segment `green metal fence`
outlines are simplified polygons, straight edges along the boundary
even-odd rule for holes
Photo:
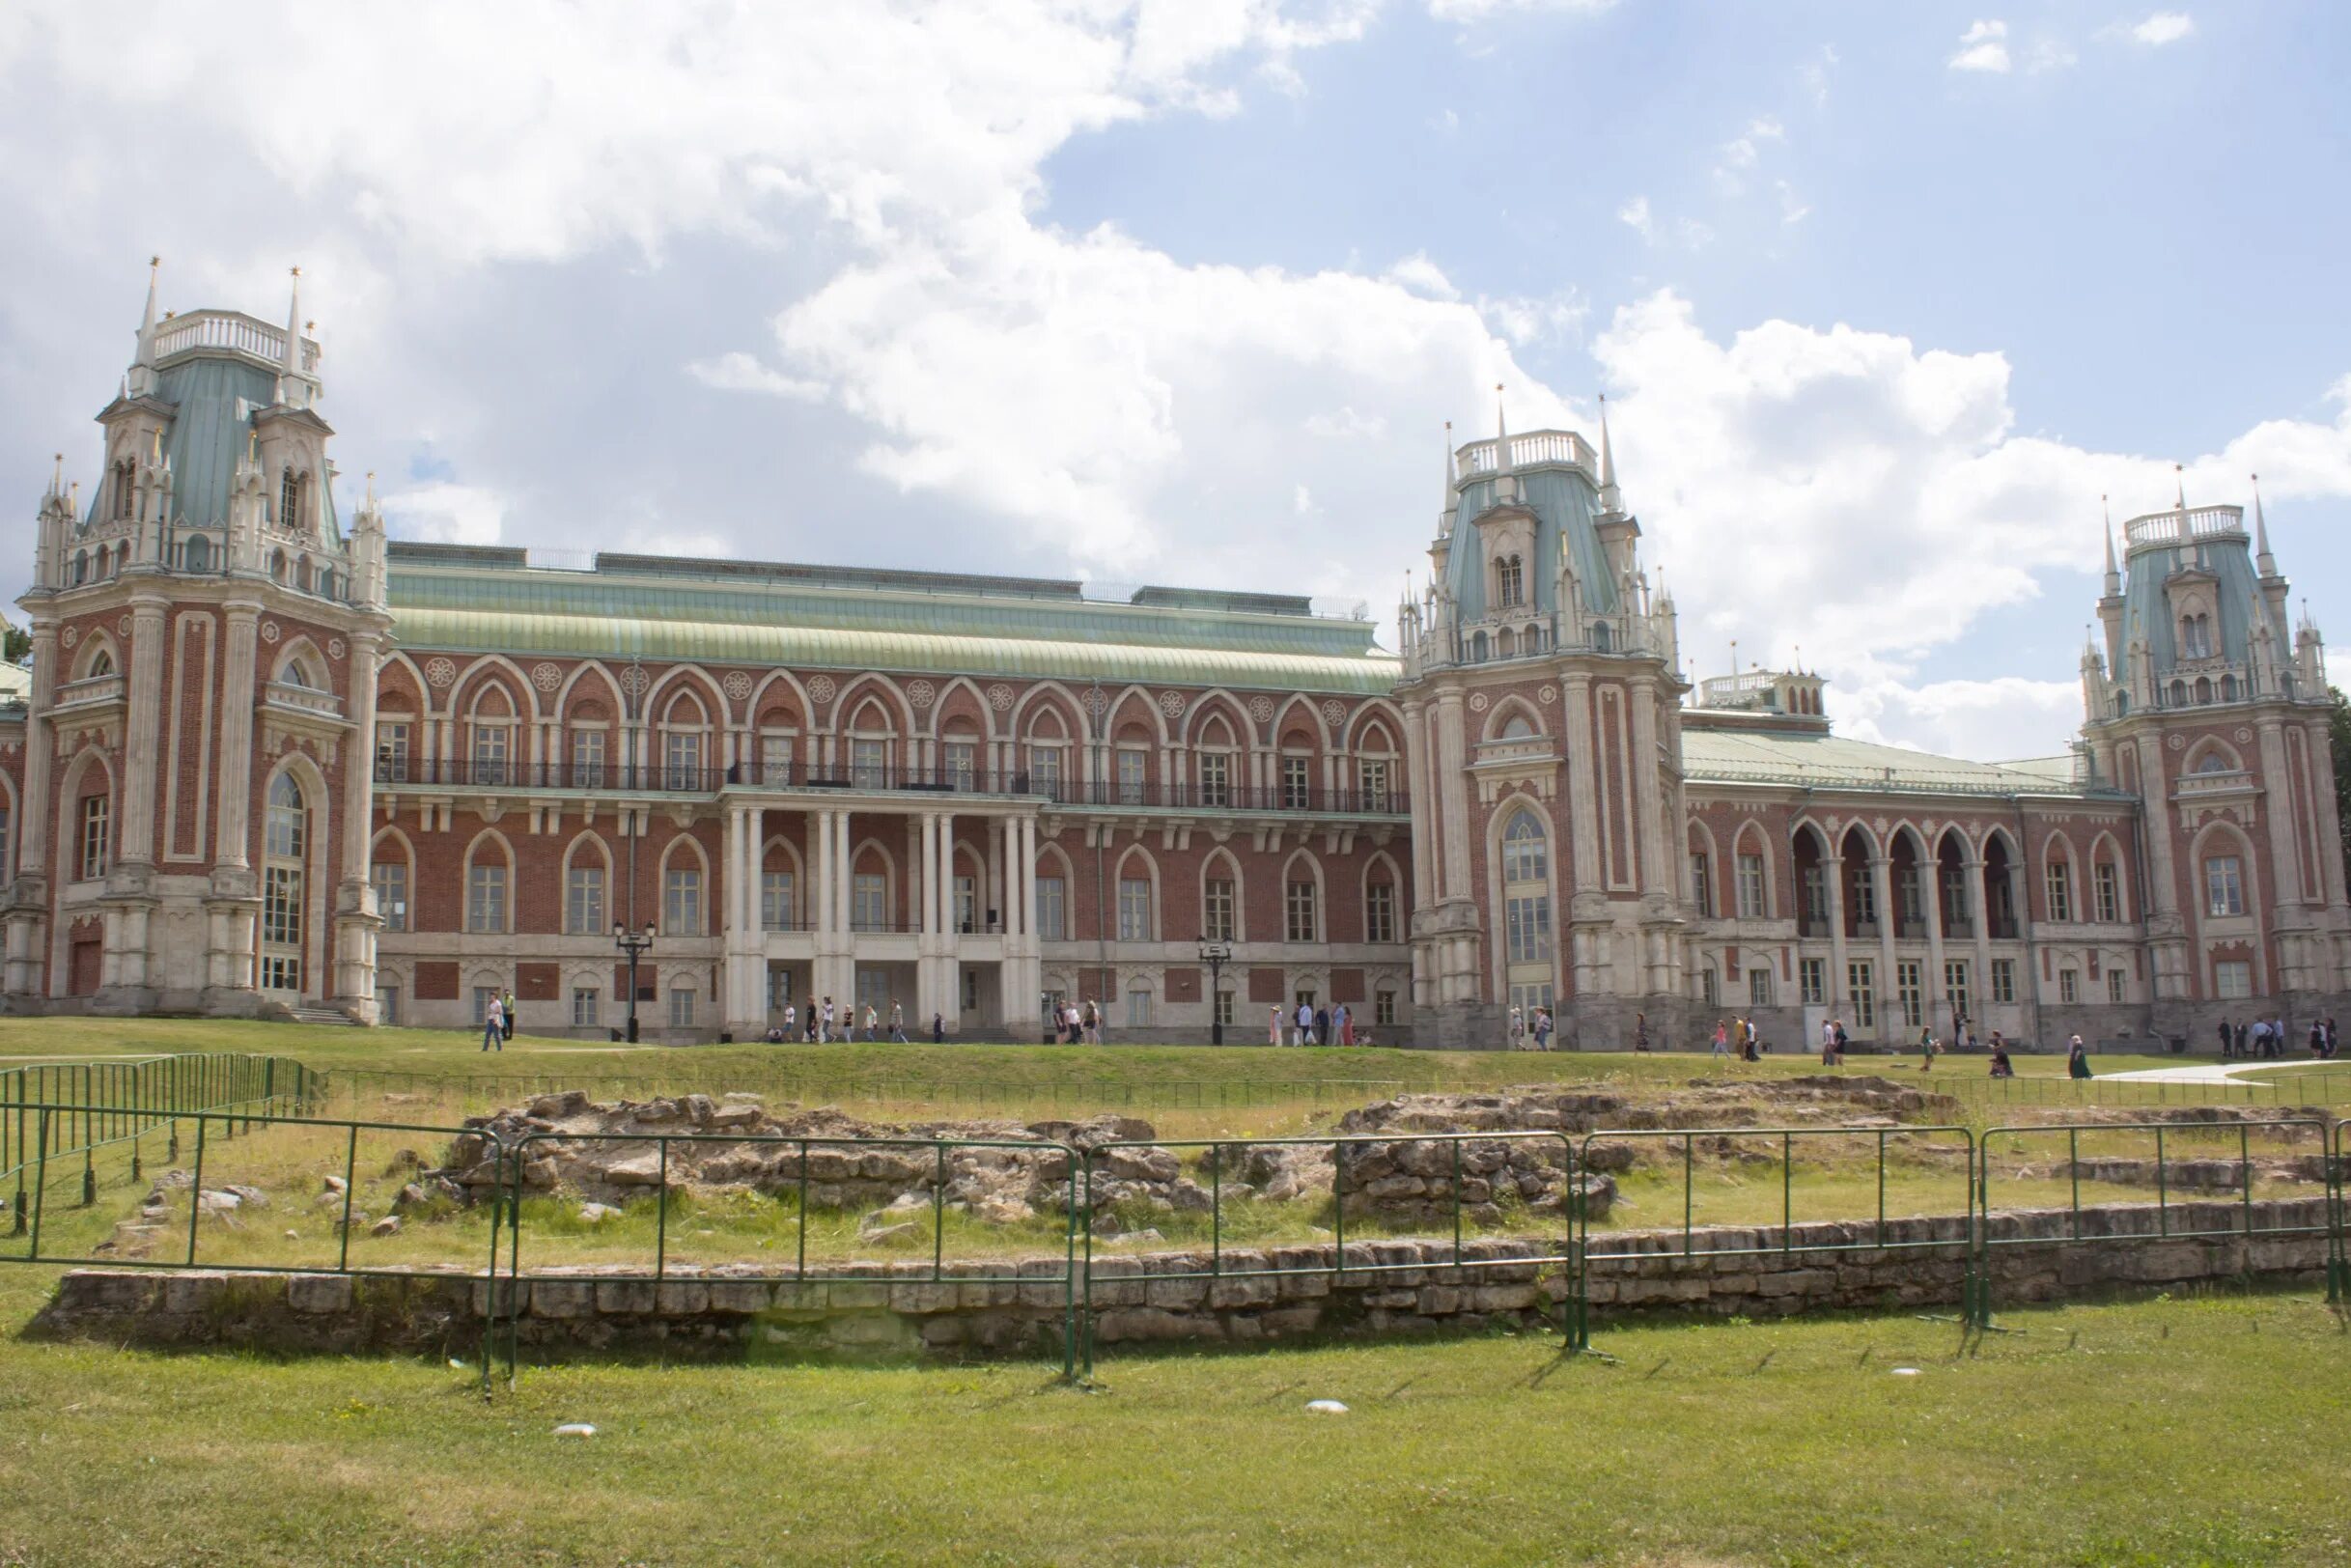
[[[1059,1292],[1062,1373],[1091,1375],[1104,1289],[1144,1281],[1207,1283],[1317,1274],[1332,1278],[1552,1269],[1563,1279],[1563,1349],[1591,1349],[1593,1269],[1663,1255],[1697,1259],[1888,1252],[1950,1253],[1965,1264],[1960,1319],[1972,1329],[1992,1328],[1991,1264],[2010,1246],[2308,1238],[2323,1233],[2330,1299],[2351,1301],[2349,1124],[2313,1112],[2216,1123],[2155,1121],[1998,1126],[1980,1134],[1959,1125],[1602,1130],[1576,1139],[1558,1131],[1394,1132],[1342,1136],[1119,1141],[1079,1148],[1058,1140],[801,1137],[775,1134],[531,1132],[507,1139],[490,1128],[298,1114],[308,1080],[263,1074],[261,1101],[219,1107],[144,1106],[158,1119],[91,1141],[119,1104],[15,1102],[30,1117],[20,1164],[30,1175],[27,1242],[0,1261],[287,1275],[414,1276],[418,1263],[393,1261],[389,1246],[354,1257],[363,1140],[449,1140],[456,1167],[489,1162],[487,1245],[468,1228],[444,1240],[480,1260],[448,1266],[480,1287],[481,1371],[487,1386],[501,1328],[510,1381],[519,1356],[522,1284],[743,1278],[798,1285],[1002,1286]],[[552,1193],[558,1150],[646,1146],[654,1205],[651,1257],[584,1274],[524,1257],[534,1194]],[[734,1256],[712,1268],[681,1265],[674,1233],[673,1158],[711,1148],[755,1159],[770,1191],[780,1175],[791,1205],[792,1251],[747,1274]],[[1097,1249],[1106,1170],[1121,1153],[1206,1151],[1208,1254],[1149,1273]],[[890,1266],[811,1247],[811,1187],[845,1183],[847,1166],[883,1150],[910,1151],[928,1165],[929,1261]],[[262,1159],[261,1134],[311,1134],[304,1179],[340,1163],[332,1244],[287,1246],[207,1222],[206,1191],[236,1158]],[[1311,1258],[1237,1257],[1228,1176],[1259,1148],[1328,1148],[1331,1154],[1329,1240],[1294,1249]],[[137,1176],[143,1145],[191,1159],[184,1234],[140,1257],[87,1246],[96,1215],[53,1234],[63,1211],[89,1205],[92,1152],[114,1149],[114,1170]],[[960,1163],[1014,1155],[1046,1162],[1033,1175],[1053,1196],[1040,1206],[1059,1257],[950,1256],[949,1189]],[[1541,1162],[1561,1182],[1556,1240],[1510,1229],[1508,1256],[1473,1235],[1471,1183],[1491,1172],[1493,1148],[1530,1143],[1557,1154]],[[2074,1192],[2066,1234],[1994,1235],[1994,1182],[2012,1174],[1995,1162],[2021,1140],[2062,1140]],[[1597,1229],[1581,1194],[1595,1173],[1628,1168],[1644,1144],[1680,1157],[1681,1224],[1623,1236]],[[2156,1188],[2152,1225],[2083,1221],[2083,1140],[2147,1139]],[[1701,1225],[1696,1191],[1700,1151],[1773,1164],[1780,1185],[1777,1224]],[[1807,1234],[1796,1174],[1801,1150],[1857,1146],[1876,1175],[1875,1213],[1809,1216],[1838,1224]],[[1423,1174],[1424,1208],[1441,1216],[1416,1230],[1350,1213],[1373,1150],[1443,1149]],[[2255,1138],[2304,1143],[2316,1151],[2317,1218],[2275,1221],[2255,1208]],[[1901,1217],[1889,1193],[1889,1166],[1924,1137],[1955,1141],[1956,1167],[1927,1165],[1929,1180],[1955,1179],[1961,1202],[1930,1217]],[[2218,1221],[2213,1203],[2175,1197],[2170,1161],[2184,1145],[2233,1141],[2239,1177],[2234,1219]],[[180,1087],[190,1094],[242,1092],[257,1081],[240,1076],[183,1068]],[[1450,1226],[1444,1255],[1383,1256],[1377,1245]],[[380,1190],[422,1157],[373,1175]],[[2300,1164],[2284,1181],[2309,1186],[2312,1176]],[[1502,1205],[1500,1224],[1523,1221],[1524,1213]],[[414,1246],[430,1253],[435,1244],[417,1226]]]
[[[194,1112],[308,1105],[319,1086],[317,1076],[293,1058],[242,1053],[186,1053],[126,1061],[28,1065],[0,1072],[0,1203],[7,1205],[10,1234],[24,1235],[28,1226],[27,1173],[37,1161],[44,1167],[78,1155],[83,1162],[84,1203],[95,1199],[99,1156],[107,1150],[126,1150],[135,1177],[148,1134]]]
[[[1211,1197],[1209,1267],[1154,1272],[1143,1277],[1152,1282],[1208,1282],[1212,1290],[1221,1281],[1325,1274],[1335,1281],[1349,1274],[1450,1273],[1459,1278],[1473,1271],[1566,1266],[1570,1255],[1566,1237],[1554,1250],[1506,1258],[1465,1257],[1464,1147],[1526,1142],[1557,1145],[1562,1190],[1562,1221],[1571,1225],[1579,1210],[1575,1150],[1564,1132],[1497,1132],[1449,1134],[1410,1132],[1321,1137],[1106,1141],[1083,1150],[1082,1169],[1085,1244],[1079,1271],[1082,1293],[1082,1359],[1085,1376],[1092,1377],[1095,1361],[1096,1258],[1095,1253],[1095,1179],[1104,1162],[1120,1150],[1207,1149]],[[1329,1148],[1333,1152],[1330,1263],[1233,1268],[1226,1267],[1224,1176],[1228,1151],[1284,1147]],[[1349,1260],[1347,1227],[1350,1165],[1348,1152],[1407,1145],[1448,1147],[1446,1197],[1452,1244],[1450,1260],[1385,1262],[1372,1255],[1359,1238],[1357,1258]],[[1134,1283],[1137,1277],[1122,1273],[1103,1275],[1106,1282]]]
[[[653,1186],[657,1198],[655,1252],[651,1272],[629,1267],[583,1276],[594,1281],[667,1283],[670,1274],[671,1150],[709,1146],[734,1152],[771,1149],[782,1157],[782,1165],[769,1169],[769,1179],[788,1181],[796,1193],[794,1265],[789,1277],[796,1287],[888,1284],[1009,1286],[1060,1290],[1063,1303],[1062,1372],[1071,1375],[1076,1345],[1076,1204],[1063,1202],[1062,1268],[1058,1275],[1022,1273],[1016,1258],[1009,1274],[960,1266],[950,1275],[946,1256],[946,1190],[959,1152],[989,1151],[1058,1160],[1058,1179],[1070,1192],[1078,1154],[1069,1145],[1048,1140],[903,1138],[858,1139],[745,1134],[576,1134],[534,1132],[499,1149],[509,1254],[503,1280],[496,1275],[493,1236],[490,1330],[505,1307],[508,1376],[514,1378],[518,1350],[521,1300],[516,1284],[550,1280],[575,1284],[582,1276],[527,1273],[521,1258],[522,1217],[533,1157],[570,1146],[653,1146],[658,1152]],[[931,1260],[928,1274],[911,1280],[869,1264],[810,1265],[808,1194],[812,1183],[849,1179],[854,1172],[816,1174],[810,1155],[838,1152],[855,1163],[883,1149],[913,1150],[930,1156]],[[1050,1168],[1039,1175],[1050,1182],[1056,1177]]]
[[[2342,1125],[2316,1113],[2211,1123],[2150,1122],[1999,1126],[1985,1129],[1979,1142],[1975,1248],[1987,1264],[1971,1321],[1979,1328],[1993,1327],[1989,1260],[1999,1249],[2048,1246],[2050,1238],[2031,1235],[1998,1237],[1990,1233],[1996,1143],[2040,1143],[2061,1137],[2065,1145],[2070,1222],[2062,1239],[2069,1246],[2211,1240],[2255,1241],[2318,1235],[2326,1238],[2331,1259],[2340,1253],[2339,1161],[2330,1149],[2330,1136],[2339,1145]],[[2148,1136],[2151,1140],[2155,1230],[2088,1228],[2084,1226],[2082,1138],[2086,1134],[2098,1138]],[[2316,1223],[2256,1223],[2253,1138],[2256,1132],[2286,1139],[2306,1137],[2316,1146],[2321,1189],[2320,1218]],[[2174,1159],[2183,1143],[2205,1139],[2235,1144],[2236,1202],[2183,1198],[2172,1190],[2187,1173]],[[2236,1209],[2235,1221],[2212,1222],[2225,1206]]]
[[[1862,1128],[1805,1127],[1597,1131],[1584,1136],[1576,1152],[1577,1165],[1587,1171],[1607,1165],[1630,1165],[1632,1160],[1595,1159],[1595,1151],[1606,1147],[1680,1146],[1682,1210],[1678,1251],[1660,1247],[1655,1230],[1611,1248],[1606,1232],[1595,1247],[1588,1211],[1580,1217],[1572,1261],[1567,1348],[1574,1352],[1590,1351],[1590,1270],[1592,1263],[1624,1263],[1666,1253],[1686,1258],[1910,1251],[1959,1251],[1969,1262],[1963,1288],[1963,1311],[1972,1311],[1981,1285],[1971,1233],[1956,1239],[1911,1235],[1889,1229],[1888,1195],[1889,1140],[1929,1135],[1958,1137],[1964,1150],[1959,1215],[1973,1215],[1975,1195],[1977,1141],[1972,1130],[1962,1126],[1902,1126]],[[1795,1199],[1796,1150],[1800,1142],[1862,1142],[1873,1156],[1876,1196],[1873,1219],[1841,1215],[1817,1217],[1869,1227],[1867,1240],[1799,1240]],[[1732,1141],[1776,1149],[1781,1199],[1778,1226],[1770,1225],[1698,1225],[1695,1216],[1697,1151],[1702,1142],[1728,1148]]]

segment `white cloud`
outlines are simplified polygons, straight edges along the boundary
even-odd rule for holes
[[[1471,21],[1505,13],[1533,13],[1546,12],[1594,14],[1611,9],[1617,0],[1427,0],[1427,14],[1440,20]]]
[[[2187,13],[2163,12],[2152,14],[2129,29],[2130,37],[2139,43],[2153,46],[2161,46],[2186,39],[2194,32],[2194,20]]]
[[[1804,202],[1789,182],[1783,180],[1777,182],[1777,191],[1779,201],[1782,224],[1791,226],[1803,221],[1813,210]]]
[[[1624,204],[1616,214],[1619,221],[1632,228],[1646,241],[1655,242],[1656,229],[1649,203],[1646,195],[1636,195]]]
[[[747,392],[809,401],[823,397],[825,389],[821,383],[784,376],[746,352],[735,350],[709,359],[690,362],[686,367],[687,374],[706,386],[721,391]]]
[[[448,482],[430,482],[381,496],[388,531],[395,538],[427,542],[470,545],[490,545],[500,542],[506,508],[501,496],[488,490]]]
[[[1785,140],[1784,128],[1777,119],[1765,117],[1752,120],[1741,134],[1724,143],[1719,154],[1714,173],[1717,181],[1727,193],[1736,194],[1744,188],[1745,176],[1755,168],[1760,159],[1762,143]]]
[[[2067,68],[2076,63],[2078,58],[2074,50],[2061,40],[2052,37],[2045,37],[2035,41],[2026,59],[2026,68],[2029,73],[2042,73]]]
[[[1547,297],[1480,295],[1476,302],[1477,311],[1490,327],[1512,345],[1524,347],[1579,336],[1590,308],[1580,291],[1570,288]]]
[[[1417,252],[1391,265],[1385,275],[1389,280],[1413,293],[1432,298],[1451,300],[1460,298],[1459,292],[1442,271],[1424,252]]]
[[[1962,36],[1958,51],[1946,62],[1951,70],[2001,73],[2011,70],[2011,61],[2006,42],[2007,25],[2001,19],[1976,19]]]
[[[1825,108],[1830,98],[1830,72],[1839,62],[1839,57],[1833,45],[1823,45],[1815,59],[1799,68],[1799,80],[1811,98],[1816,108]]]
[[[1666,568],[1683,614],[1683,641],[1697,664],[1731,637],[1779,659],[1797,643],[1854,703],[1866,693],[1875,706],[1839,709],[1905,740],[1958,733],[1961,682],[1935,692],[1910,685],[1923,657],[1959,639],[1989,610],[2036,599],[2043,573],[2094,571],[2100,557],[2099,495],[2113,494],[2116,518],[2170,504],[2173,470],[2164,458],[2099,452],[2016,432],[2008,364],[2001,354],[1921,350],[1905,338],[1841,325],[1821,329],[1775,320],[1718,341],[1700,328],[1688,302],[1667,291],[1619,310],[1596,341],[1627,498],[1643,518],[1649,552]],[[2243,501],[2254,471],[2272,504],[2287,496],[2351,496],[2351,376],[2335,386],[2332,421],[2269,420],[2187,466],[2190,499]],[[2047,727],[2042,703],[2021,711],[2015,738],[1961,747],[1976,754],[2055,750],[2070,724]],[[2056,607],[2078,621],[2088,605]]]

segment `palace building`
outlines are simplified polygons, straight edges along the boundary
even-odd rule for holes
[[[2066,757],[1985,765],[1834,737],[1813,675],[1756,671],[1691,685],[1669,598],[1650,586],[1606,434],[1503,433],[1449,452],[1427,593],[1400,607],[1399,655],[1298,597],[1152,587],[1106,600],[1079,582],[600,553],[587,571],[514,549],[390,542],[376,499],[338,515],[318,349],[294,307],[283,329],[232,311],[157,316],[153,284],[87,494],[59,469],[38,510],[29,691],[0,690],[0,1004],[16,1011],[198,1012],[462,1026],[511,989],[525,1031],[602,1036],[631,1015],[656,1039],[755,1038],[793,1006],[902,1008],[910,1033],[1034,1040],[1059,998],[1097,1002],[1111,1039],[1264,1041],[1273,1010],[1342,1003],[1385,1044],[1501,1046],[1512,1010],[1553,1009],[1564,1045],[1691,1044],[1735,1012],[1788,1050],[1834,1016],[1861,1041],[1965,1027],[2035,1041],[2206,1032],[2215,1019],[2341,1006],[2351,947],[2318,631],[2292,626],[2259,508],[2181,506],[2127,522],[2084,665],[2084,738]]]

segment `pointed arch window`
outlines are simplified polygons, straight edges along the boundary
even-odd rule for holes
[[[114,503],[112,516],[119,520],[127,520],[133,516],[134,490],[134,471],[131,463],[126,461],[116,464],[113,475]]]
[[[1286,940],[1296,943],[1309,943],[1321,940],[1319,887],[1310,864],[1299,863],[1294,865],[1286,880],[1284,893]]]
[[[1499,559],[1497,563],[1497,606],[1500,608],[1519,608],[1525,604],[1525,573],[1523,559],[1514,554]]]
[[[1379,880],[1369,883],[1365,890],[1365,941],[1372,943],[1391,943],[1396,940],[1396,888],[1392,881]]]
[[[1506,978],[1511,1005],[1525,1013],[1553,1005],[1553,963],[1547,830],[1532,812],[1521,809],[1505,826],[1500,854],[1504,923]]]
[[[565,878],[565,930],[569,935],[601,936],[606,929],[608,873],[599,845],[584,841],[574,848]]]
[[[278,523],[282,531],[294,532],[300,525],[300,505],[302,497],[302,483],[295,470],[290,464],[282,470],[278,508]]]

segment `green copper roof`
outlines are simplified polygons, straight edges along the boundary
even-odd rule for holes
[[[614,658],[681,658],[721,663],[1257,687],[1365,695],[1386,693],[1399,676],[1399,663],[1374,647],[1370,623],[1006,592],[922,592],[775,581],[518,568],[508,557],[478,564],[394,557],[388,584],[397,639],[405,648]]]
[[[1690,726],[1683,730],[1682,747],[1685,774],[1692,784],[1735,783],[1790,787],[1983,795],[2085,795],[2092,792],[2074,779],[2071,756],[2003,765],[1940,757],[1901,747],[1823,735],[1786,735]]]

